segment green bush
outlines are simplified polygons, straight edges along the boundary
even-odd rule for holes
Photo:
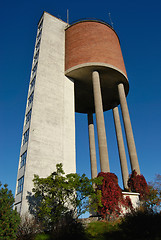
[[[145,211],[136,211],[121,218],[114,222],[102,221],[90,222],[86,228],[83,227],[82,223],[74,220],[65,223],[56,231],[49,234],[45,233],[38,234],[34,236],[33,240],[62,240],[66,239],[75,240],[118,240],[157,240],[161,239],[161,213],[157,213]],[[30,240],[32,238],[25,238]]]
[[[38,234],[35,238],[34,240],[50,240],[51,239],[50,235],[46,234]]]
[[[161,238],[161,213],[155,213],[151,211],[136,211],[129,214],[128,214],[121,219],[116,222],[110,223],[112,222],[104,222],[100,221],[90,223],[87,228],[86,232],[88,235],[88,239],[93,240],[108,240],[106,239],[113,240],[146,240],[160,240]]]
[[[161,213],[155,213],[152,211],[136,211],[134,212],[126,215],[123,219],[120,225],[120,227],[121,229],[129,240],[138,239],[158,240],[161,239],[161,227],[160,229],[161,223]]]
[[[0,183],[0,222],[0,240],[11,240],[9,239],[15,240],[16,238],[17,229],[20,221],[20,218],[16,210],[13,210],[14,198],[12,193],[10,189],[9,191],[7,187],[9,185],[5,184],[4,187],[1,187],[3,185]]]
[[[63,169],[62,164],[56,164],[56,171],[46,178],[41,178],[37,175],[35,175],[33,180],[34,184],[34,188],[32,189],[33,193],[29,193],[27,197],[29,204],[29,210],[31,215],[35,216],[42,225],[44,231],[49,232],[54,231],[59,228],[69,216],[76,219],[82,214],[89,210],[90,203],[88,197],[92,198],[94,196],[97,200],[97,196],[94,189],[92,183],[99,182],[99,178],[95,179],[88,179],[85,174],[81,176],[75,173],[65,175]]]
[[[69,218],[64,221],[62,225],[58,226],[60,227],[56,229],[51,233],[51,240],[62,240],[66,239],[75,240],[87,240],[88,238],[86,237],[85,230],[81,222],[78,221],[69,216]]]
[[[42,233],[42,229],[41,225],[37,222],[35,218],[30,216],[27,214],[23,216],[21,216],[21,220],[19,225],[18,227],[17,236],[17,240],[34,240],[36,235],[40,233]]]

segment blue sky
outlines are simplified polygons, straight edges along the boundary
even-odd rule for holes
[[[153,180],[156,173],[161,173],[161,77],[161,33],[160,29],[161,17],[161,1],[157,0],[151,1],[138,0],[132,1],[127,0],[123,1],[116,0],[110,1],[93,1],[89,0],[75,1],[62,1],[48,0],[44,1],[40,0],[16,1],[8,0],[1,2],[0,27],[1,31],[0,46],[0,110],[1,108],[0,120],[0,181],[9,185],[14,194],[16,181],[24,115],[32,60],[37,28],[37,24],[43,12],[46,11],[53,15],[66,21],[66,12],[69,8],[69,23],[84,18],[94,18],[101,19],[110,23],[108,13],[110,12],[114,27],[120,39],[124,59],[130,85],[130,90],[127,99],[136,145],[141,172],[146,177],[147,181]],[[90,163],[89,156],[87,115],[76,114],[76,142],[77,172],[81,174],[86,173],[90,178]],[[112,112],[109,111],[105,113],[105,122],[106,126],[109,157],[111,171],[118,175],[120,186],[122,185],[117,145]],[[98,148],[97,150],[97,161],[99,166]]]

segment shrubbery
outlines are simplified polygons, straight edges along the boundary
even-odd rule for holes
[[[148,185],[143,175],[141,175],[137,174],[135,170],[133,170],[132,173],[129,178],[128,182],[128,186],[130,191],[135,192],[140,194],[140,200],[146,200],[146,199],[149,194],[149,190]]]
[[[89,239],[96,240],[108,240],[106,239],[115,240],[147,240],[157,240],[161,239],[161,213],[155,213],[147,211],[143,211],[137,210],[139,211],[134,211],[131,213],[118,220],[113,222],[103,221],[95,222],[91,222],[88,226],[86,230],[86,232],[88,235]]]
[[[67,222],[70,226],[70,221],[78,218],[82,214],[89,210],[90,203],[89,202],[89,196],[93,199],[97,199],[97,196],[93,187],[93,184],[100,183],[99,179],[91,180],[87,178],[85,174],[81,176],[75,173],[66,175],[65,174],[62,167],[62,164],[56,164],[56,171],[46,178],[41,178],[35,174],[34,180],[34,184],[33,193],[28,195],[29,209],[30,213],[42,224],[42,228],[46,231],[51,232],[58,232]]]
[[[126,233],[127,239],[131,240],[136,239],[142,239],[157,240],[161,239],[161,227],[160,229],[161,223],[161,213],[154,213],[154,212],[143,209],[141,210],[134,211],[131,213],[126,215],[122,220],[121,225],[120,223],[120,228],[125,235]]]
[[[157,174],[154,181],[149,183],[148,188],[149,186],[149,193],[147,198],[144,204],[144,205],[147,209],[151,209],[153,212],[157,212],[161,211],[161,175],[159,174]]]
[[[20,220],[20,218],[16,210],[13,210],[14,198],[12,193],[10,189],[9,191],[7,187],[9,185],[5,184],[3,188],[1,182],[0,184],[0,224],[0,240],[11,240],[9,239],[15,240],[16,238],[17,228],[19,224]]]
[[[36,218],[32,217],[27,214],[25,216],[21,216],[21,219],[20,223],[18,227],[17,236],[17,240],[34,240],[35,238],[38,234],[43,232],[42,229],[42,228],[41,224],[37,222]]]
[[[122,189],[120,188],[118,184],[118,180],[117,176],[113,173],[106,173],[102,172],[98,174],[99,175],[97,176],[102,178],[102,183],[99,185],[97,185],[97,191],[100,190],[101,192],[101,204],[99,204],[98,211],[103,217],[105,219],[111,220],[109,219],[114,219],[119,216],[122,212],[122,207],[128,208],[132,209],[132,206],[131,201],[129,197],[124,198],[122,193]]]
[[[156,240],[161,239],[161,232],[160,228],[161,222],[161,212],[159,213],[161,202],[161,176],[157,175],[157,180],[148,186],[143,175],[137,175],[135,171],[131,173],[128,183],[130,191],[140,192],[141,205],[140,209],[133,210],[130,198],[124,198],[121,189],[118,184],[118,180],[116,175],[112,173],[99,173],[97,179],[93,180],[89,180],[85,175],[71,174],[65,175],[62,168],[62,164],[58,164],[56,172],[53,172],[48,178],[40,178],[35,175],[34,182],[34,195],[30,194],[28,198],[30,205],[30,212],[34,217],[24,216],[21,220],[16,210],[13,210],[14,199],[12,193],[8,189],[6,184],[0,190],[0,240],[58,240],[69,239],[85,240],[126,239],[132,240],[135,239],[145,239]],[[89,209],[90,205],[101,215],[102,220],[89,224],[85,228],[83,224],[77,217]],[[132,209],[131,213],[127,214],[124,217],[116,218],[122,214],[122,206]],[[90,201],[87,200],[90,195]],[[75,214],[77,209],[78,215]]]
[[[68,215],[68,217],[66,214],[66,219],[64,218],[63,222],[58,226],[50,231],[46,230],[40,225],[40,221],[37,221],[36,218],[26,215],[22,217],[21,222],[18,229],[17,236],[17,240],[61,240],[65,239],[76,240],[74,239],[80,240],[84,240],[86,239],[85,234],[85,230],[81,222],[75,220],[72,216]]]

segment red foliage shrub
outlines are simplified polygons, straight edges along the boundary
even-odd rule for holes
[[[103,177],[102,180],[102,185],[97,186],[97,189],[101,190],[101,201],[102,205],[103,206],[99,207],[99,212],[105,219],[107,216],[111,216],[118,217],[122,212],[122,206],[124,206],[126,208],[132,208],[132,204],[130,198],[128,197],[124,198],[122,192],[122,191],[118,184],[118,180],[117,176],[113,173],[108,173],[100,172],[98,175],[98,177]]]
[[[138,175],[134,169],[128,181],[128,186],[130,190],[130,191],[135,192],[141,193],[140,194],[140,200],[145,200],[149,193],[149,189],[146,181],[143,175]]]

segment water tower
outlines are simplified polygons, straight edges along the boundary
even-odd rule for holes
[[[126,99],[129,89],[129,85],[119,41],[117,34],[111,26],[101,21],[93,20],[87,20],[83,21],[80,21],[73,24],[66,28],[65,37],[65,75],[69,78],[73,79],[75,90],[75,112],[84,113],[88,114],[89,143],[90,145],[91,171],[93,177],[97,177],[97,169],[93,120],[93,113],[95,113],[96,117],[98,140],[101,172],[110,172],[106,136],[103,112],[112,109],[113,113],[117,138],[122,174],[125,189],[127,187],[128,171],[124,145],[118,109],[118,105],[120,104],[122,113],[128,148],[130,158],[131,168],[140,174],[140,172],[135,145],[128,109]]]
[[[61,162],[64,170],[66,174],[76,172],[75,147],[75,111],[84,114],[88,114],[89,137],[92,178],[97,176],[97,168],[95,148],[95,143],[93,119],[93,113],[97,114],[96,115],[101,171],[106,172],[110,171],[103,112],[112,109],[114,118],[124,186],[127,187],[128,171],[119,115],[117,107],[120,103],[122,112],[127,141],[132,170],[140,173],[130,120],[126,100],[129,89],[129,84],[120,47],[118,36],[111,26],[101,21],[80,21],[70,26],[65,22],[48,13],[44,12],[38,24],[28,92],[22,135],[16,185],[15,198],[15,206],[22,215],[28,212],[29,205],[27,199],[28,194],[32,193],[34,173],[42,177],[48,177],[55,169],[57,164]]]

